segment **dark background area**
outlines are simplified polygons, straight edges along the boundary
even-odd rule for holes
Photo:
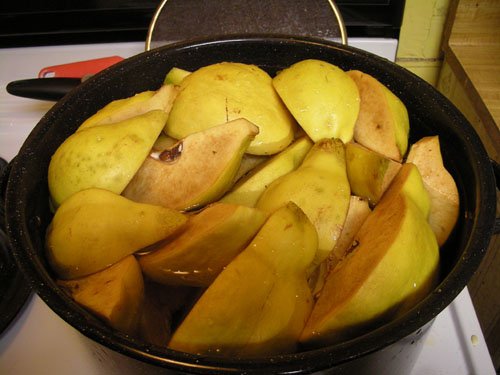
[[[148,28],[156,10],[160,4],[161,0],[40,0],[25,0],[9,1],[3,0],[0,5],[0,48],[11,47],[119,42],[146,40]],[[336,2],[344,19],[349,37],[379,37],[398,38],[405,0],[338,0]]]

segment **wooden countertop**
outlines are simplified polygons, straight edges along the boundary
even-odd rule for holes
[[[476,129],[481,137],[490,156],[500,163],[500,8],[500,0],[460,0],[451,2],[449,22],[446,27],[443,49],[445,54],[445,60],[449,64],[467,95],[482,123],[484,129]]]
[[[474,127],[481,139],[490,158],[500,163],[500,0],[451,0],[447,22],[444,31],[443,45],[444,57],[443,72],[446,65],[450,68],[454,76],[453,80],[458,81],[458,87],[445,82],[443,88],[455,87],[455,93],[447,92],[460,103],[461,109]],[[500,235],[493,235],[488,248],[480,266],[468,285],[471,297],[490,353],[496,370],[500,372],[500,300],[491,296],[497,296],[500,289]],[[497,219],[500,214],[500,193],[497,191]],[[442,82],[452,78],[447,74],[442,73]]]

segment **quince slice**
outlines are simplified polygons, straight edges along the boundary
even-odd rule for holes
[[[423,298],[436,285],[439,266],[439,249],[434,235],[421,210],[410,197],[400,192],[394,196],[384,197],[367,218],[356,235],[351,248],[345,257],[327,276],[325,284],[310,316],[301,338],[302,343],[308,348],[329,345],[352,338],[382,324],[407,311]]]
[[[368,198],[371,205],[375,205],[380,199],[401,167],[401,164],[378,153],[370,150],[357,143],[349,143],[345,145],[346,153],[346,163],[347,173],[351,188],[353,194]]]
[[[184,78],[190,74],[192,73],[188,71],[177,67],[172,67],[166,75],[164,81],[164,85],[170,84],[171,85],[178,85]]]
[[[429,222],[436,236],[439,246],[442,246],[446,241],[454,227],[458,218],[459,210],[459,196],[457,187],[453,178],[444,166],[440,149],[440,145],[438,136],[433,136],[423,138],[411,146],[408,156],[407,162],[415,164],[422,176],[424,185],[429,194],[430,200],[430,205]]]
[[[182,227],[187,220],[185,215],[174,210],[163,207],[133,202],[119,195],[103,189],[92,188],[78,192],[65,201],[56,212],[47,230],[46,239],[46,252],[49,263],[60,278],[71,279],[88,275],[110,266],[126,256],[151,245],[166,238]]]
[[[327,62],[313,59],[308,59],[296,63],[278,73],[273,80],[273,85],[281,98],[299,124],[314,142],[327,138],[340,138],[345,144],[353,138],[354,125],[360,108],[360,102],[358,88],[352,79],[340,68]]]
[[[141,270],[134,256],[129,255],[117,263],[94,274],[73,280],[59,280],[58,284],[69,292],[75,301],[104,320],[112,327],[127,334],[133,335],[137,333],[144,300],[144,282]]]
[[[150,153],[144,162],[123,192],[124,196],[134,201],[153,204],[180,210],[189,210],[200,207],[215,201],[223,195],[230,187],[241,163],[242,158],[248,147],[258,133],[258,127],[245,119],[237,119],[218,126],[209,128],[201,132],[189,135],[168,149]]]
[[[259,127],[259,133],[249,146],[247,152],[251,154],[262,155],[271,155],[284,149],[292,142],[296,126],[295,122],[275,91],[272,85],[272,78],[263,70],[257,66],[239,63],[223,62],[200,68],[185,77],[179,84],[179,92],[171,110],[164,132],[175,139],[184,138],[190,134],[200,132],[214,126],[239,118],[245,118]]]
[[[344,143],[339,139],[323,139],[313,145],[298,168],[274,180],[258,199],[256,207],[271,213],[291,201],[298,205],[309,218],[317,230],[319,243],[317,252],[310,273],[325,260],[333,249],[340,235],[348,210],[351,193],[346,171]]]
[[[302,162],[304,158],[314,144],[309,137],[303,136],[279,153],[273,156],[264,163],[253,170],[247,175],[242,178],[221,200],[221,202],[237,204],[242,204],[251,207],[255,206],[259,198],[271,183],[279,177],[288,173],[296,169]]]
[[[219,275],[197,302],[174,333],[168,347],[174,350],[205,355],[247,357],[291,353],[296,350],[298,338],[312,307],[312,297],[306,279],[306,272],[314,256],[317,245],[317,235],[314,227],[303,212],[294,203],[290,203],[271,215],[251,242]]]
[[[180,235],[164,246],[140,257],[139,261],[144,273],[151,279],[159,283],[170,285],[182,285],[208,287],[219,273],[228,265],[235,256],[245,248],[264,222],[267,216],[263,211],[241,205],[227,204],[217,202],[206,207],[200,212],[190,217],[183,231]]]
[[[120,99],[111,102],[83,122],[77,130],[77,132],[90,127],[120,122],[128,119],[148,112],[154,110],[161,110],[168,114],[172,106],[177,94],[177,89],[172,85],[164,85],[156,91],[145,91],[128,98]]]
[[[56,208],[66,199],[76,192],[89,188],[102,188],[120,194],[130,181],[149,153],[164,125],[168,115],[160,109],[116,123],[90,127],[74,133],[61,144],[51,158],[48,170],[48,182],[52,203]]]
[[[346,72],[354,81],[358,87],[361,100],[359,114],[354,127],[354,139],[359,143],[370,149],[396,161],[401,162],[408,148],[409,126],[409,119],[407,110],[403,102],[383,84],[373,77],[365,73],[355,70]]]

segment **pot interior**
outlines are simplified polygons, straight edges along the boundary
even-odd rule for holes
[[[252,370],[264,367],[280,371],[296,370],[305,371],[327,368],[381,349],[409,335],[428,323],[453,300],[465,286],[480,262],[491,236],[495,214],[495,193],[491,166],[480,140],[470,125],[451,103],[423,80],[391,62],[355,48],[308,38],[272,37],[254,36],[199,41],[171,45],[135,56],[105,70],[85,82],[55,105],[42,119],[27,139],[15,161],[8,182],[6,198],[7,229],[16,260],[35,290],[55,312],[85,335],[110,348],[147,362],[175,369],[190,369],[199,373],[213,368],[230,372],[236,369]],[[74,132],[81,122],[112,100],[123,98],[145,90],[154,90],[160,87],[167,72],[174,66],[192,71],[202,66],[223,61],[229,61],[256,64],[273,76],[281,69],[303,59],[320,59],[336,65],[345,70],[358,69],[377,78],[398,96],[407,107],[410,118],[410,143],[428,135],[439,135],[445,165],[455,179],[459,190],[461,202],[459,219],[451,238],[441,250],[442,271],[440,284],[429,296],[403,317],[353,340],[322,349],[284,356],[251,360],[204,358],[159,348],[112,330],[74,302],[55,284],[53,275],[45,260],[44,253],[45,230],[52,217],[48,205],[47,170],[51,156],[64,139]]]

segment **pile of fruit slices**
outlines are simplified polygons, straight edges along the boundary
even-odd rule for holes
[[[438,136],[425,137],[409,147],[409,118],[404,104],[383,84],[361,71],[345,71],[325,61],[303,60],[279,72],[274,78],[255,65],[224,62],[200,68],[194,72],[172,67],[160,89],[113,101],[85,121],[53,154],[48,172],[51,207],[55,213],[46,235],[46,256],[61,285],[76,301],[120,331],[175,350],[205,355],[248,357],[289,353],[332,344],[357,336],[408,311],[436,285],[439,272],[439,247],[447,240],[458,218],[459,200],[454,178],[444,169]]]

